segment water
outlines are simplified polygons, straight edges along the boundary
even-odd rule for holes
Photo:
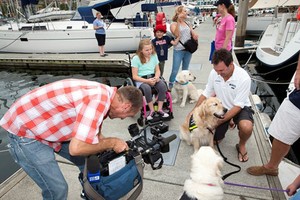
[[[111,85],[112,86],[119,86],[123,84],[125,79],[116,77],[103,77],[99,74],[90,72],[84,75],[76,73],[68,72],[58,72],[54,74],[47,74],[40,71],[38,72],[19,72],[15,71],[11,72],[5,71],[1,71],[0,76],[0,118],[2,118],[5,113],[14,102],[20,97],[33,89],[45,84],[68,78],[75,78],[95,81]],[[1,160],[0,165],[0,184],[19,169],[19,167],[12,159],[7,149],[7,135],[6,131],[2,128],[0,128],[0,142],[2,139],[2,143],[0,145],[0,156]]]

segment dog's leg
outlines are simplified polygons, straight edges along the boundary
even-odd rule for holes
[[[174,88],[173,92],[174,90],[173,95],[173,96],[172,99],[173,97],[172,103],[177,103],[178,99],[178,93],[176,88]]]
[[[185,106],[188,94],[188,89],[189,88],[185,87],[183,89],[182,101],[180,105],[180,107],[184,107]]]
[[[198,138],[192,138],[192,143],[194,148],[194,152],[197,152],[198,151],[200,147],[200,143]]]

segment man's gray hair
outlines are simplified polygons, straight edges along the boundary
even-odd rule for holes
[[[130,102],[132,105],[132,109],[133,111],[137,111],[140,110],[143,105],[143,96],[141,90],[133,86],[125,86],[118,89],[118,93],[123,99],[124,100]]]

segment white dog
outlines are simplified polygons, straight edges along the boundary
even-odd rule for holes
[[[176,79],[174,86],[174,100],[171,102],[176,103],[180,100],[182,100],[180,106],[180,107],[184,107],[186,103],[187,98],[191,99],[190,100],[189,103],[193,103],[197,101],[202,92],[202,90],[197,90],[195,86],[194,86],[192,82],[196,79],[196,77],[192,75],[190,71],[186,70],[183,70],[177,74]]]
[[[212,147],[208,146],[203,146],[195,153],[191,157],[192,161],[191,162],[191,168],[190,179],[187,179],[184,184],[184,193],[180,200],[186,199],[213,200],[222,200],[224,194],[222,186],[223,186],[223,181],[221,177],[221,169],[223,165],[223,161],[222,157],[218,155]]]

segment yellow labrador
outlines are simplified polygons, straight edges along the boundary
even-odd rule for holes
[[[174,86],[174,98],[172,102],[175,103],[176,103],[181,100],[181,102],[180,107],[184,107],[188,98],[189,98],[189,103],[195,103],[198,99],[202,92],[202,90],[197,90],[197,89],[193,83],[192,83],[196,78],[190,71],[186,70],[183,70],[177,74],[176,79]]]
[[[191,117],[187,118],[184,123],[180,127],[180,138],[185,141],[190,145],[193,145],[195,152],[202,146],[207,146],[209,145],[213,147],[213,142],[214,130],[217,125],[218,119],[222,119],[227,111],[223,106],[221,102],[218,98],[214,97],[210,97],[203,101],[202,104],[194,109]]]

